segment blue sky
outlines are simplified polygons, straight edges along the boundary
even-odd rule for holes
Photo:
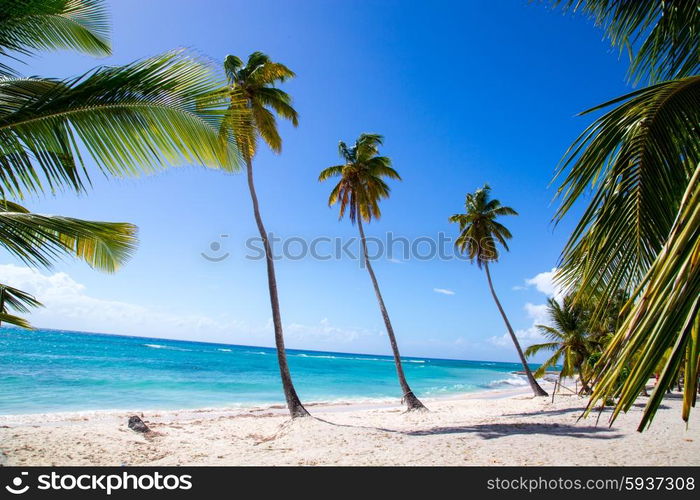
[[[284,85],[300,114],[300,127],[280,126],[285,148],[280,156],[261,151],[255,162],[257,187],[267,228],[282,237],[355,237],[356,229],[325,204],[331,186],[315,181],[320,169],[338,163],[337,140],[353,141],[361,132],[377,132],[386,136],[383,153],[391,157],[404,182],[393,182],[392,198],[383,204],[383,217],[366,228],[368,235],[383,237],[387,231],[410,239],[454,232],[446,217],[463,209],[464,194],[488,181],[495,196],[521,213],[504,221],[514,234],[510,250],[491,271],[504,306],[526,343],[536,340],[531,326],[542,317],[549,276],[574,220],[552,226],[554,188],[547,188],[559,158],[591,119],[574,116],[578,112],[625,92],[625,65],[589,21],[522,0],[438,2],[380,1],[232,1],[121,0],[112,2],[113,56],[101,60],[65,52],[38,55],[19,68],[24,74],[60,77],[79,74],[98,64],[119,64],[184,46],[217,63],[230,53],[243,57],[258,49],[293,68],[298,77]],[[272,346],[264,262],[244,259],[246,238],[257,236],[244,177],[192,166],[173,169],[147,178],[116,180],[94,175],[94,189],[86,196],[61,195],[29,200],[26,204],[36,212],[136,223],[140,229],[140,248],[131,262],[116,275],[98,274],[80,262],[64,261],[37,276],[3,252],[0,278],[32,290],[48,306],[31,317],[37,326]],[[414,260],[398,263],[381,258],[374,265],[404,355],[513,361],[517,359],[480,270],[464,261]],[[368,275],[354,260],[305,260],[277,262],[282,312],[290,347],[372,353],[390,352]],[[201,258],[206,253],[231,256],[217,264]],[[209,248],[211,241],[222,241],[218,254]]]

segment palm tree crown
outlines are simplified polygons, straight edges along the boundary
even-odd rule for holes
[[[507,215],[519,215],[514,209],[503,205],[496,199],[490,199],[490,186],[487,184],[473,193],[467,193],[465,201],[465,213],[452,215],[448,221],[459,224],[460,233],[455,243],[456,247],[465,254],[480,267],[487,262],[498,260],[499,255],[496,242],[500,243],[505,249],[509,250],[507,242],[512,236],[509,230],[503,225],[496,221],[497,217]]]
[[[390,189],[383,178],[402,180],[397,171],[392,168],[391,161],[389,157],[379,155],[379,148],[383,143],[383,135],[362,133],[351,148],[344,142],[340,140],[338,148],[340,156],[345,160],[344,164],[329,167],[323,170],[319,176],[319,181],[324,181],[332,177],[341,177],[331,192],[328,202],[329,207],[338,203],[340,207],[339,216],[342,220],[347,210],[351,222],[355,223],[358,213],[366,223],[381,217],[381,211],[379,207],[379,201],[389,197]]]
[[[528,346],[524,354],[529,357],[542,350],[554,351],[553,355],[539,367],[535,374],[536,378],[542,376],[548,368],[555,367],[563,357],[563,363],[560,377],[567,377],[575,375],[576,371],[580,371],[582,365],[594,348],[587,328],[587,310],[579,303],[575,303],[573,296],[566,296],[561,303],[554,299],[548,299],[547,310],[553,325],[537,325],[538,329],[550,342]]]
[[[273,111],[283,118],[290,120],[294,127],[298,126],[298,112],[293,108],[291,96],[274,85],[296,76],[294,72],[284,65],[273,61],[263,52],[253,52],[245,63],[235,55],[228,55],[224,62],[224,68],[229,84],[225,91],[229,98],[227,118],[223,124],[221,132],[229,140],[237,144],[241,152],[248,158],[254,157],[257,150],[257,137],[261,137],[274,152],[279,153],[282,148],[282,141],[277,128],[277,122]]]

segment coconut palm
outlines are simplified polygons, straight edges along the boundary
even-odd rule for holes
[[[585,368],[585,363],[595,347],[587,328],[587,310],[579,303],[575,303],[572,296],[566,296],[561,304],[553,298],[548,299],[547,311],[553,325],[536,325],[537,328],[549,342],[529,346],[525,351],[525,356],[530,357],[541,351],[554,351],[552,356],[543,363],[535,373],[535,377],[542,377],[546,370],[557,365],[563,359],[562,368],[560,372],[560,378],[578,375],[582,385],[582,392],[586,393],[590,391]]]
[[[339,144],[339,154],[345,163],[324,169],[319,176],[319,182],[335,177],[340,178],[331,192],[328,202],[329,206],[339,204],[339,218],[342,219],[347,211],[352,224],[357,224],[361,240],[364,264],[370,276],[389,338],[400,386],[403,393],[403,401],[407,406],[408,411],[426,409],[422,402],[415,396],[406,379],[403,369],[397,342],[387,309],[380,291],[377,279],[368,256],[366,240],[362,221],[369,223],[373,219],[379,219],[381,215],[379,201],[389,197],[390,189],[383,178],[401,180],[399,174],[392,168],[390,158],[379,155],[379,148],[383,143],[383,136],[375,134],[361,134],[353,146],[349,147],[341,140]]]
[[[84,191],[91,181],[81,157],[87,152],[102,173],[119,176],[149,172],[171,164],[196,163],[234,168],[236,156],[218,140],[221,103],[209,97],[218,85],[208,67],[180,52],[169,53],[123,66],[97,68],[79,77],[61,80],[34,77],[20,78],[4,60],[46,49],[70,48],[97,55],[109,54],[108,36],[109,28],[103,0],[82,0],[22,1],[0,0],[0,204],[0,244],[30,265],[46,267],[63,254],[71,254],[83,259],[95,268],[111,272],[126,260],[135,244],[135,228],[129,224],[86,221],[70,218],[32,214],[6,198],[22,199],[28,195],[62,190]],[[36,302],[11,291],[18,300],[6,303],[23,313]],[[27,326],[23,320],[14,320],[15,325]]]
[[[548,395],[538,384],[529,367],[518,340],[496,293],[493,285],[489,268],[489,262],[497,262],[499,255],[497,243],[501,244],[505,250],[509,250],[507,242],[512,236],[509,230],[495,219],[500,216],[511,215],[517,215],[516,210],[502,205],[498,199],[490,199],[490,187],[486,184],[481,188],[477,189],[474,193],[467,193],[465,200],[465,213],[452,215],[448,221],[459,224],[460,233],[455,243],[456,248],[485,271],[490,291],[517,351],[530,386],[535,396],[544,396]]]
[[[613,44],[631,55],[630,81],[648,80],[650,85],[591,109],[587,113],[615,106],[586,129],[565,154],[556,176],[562,180],[557,194],[562,202],[555,219],[561,220],[585,192],[590,202],[563,251],[558,278],[564,285],[576,285],[581,296],[597,297],[603,305],[620,289],[630,296],[622,322],[597,366],[599,376],[588,408],[619,395],[612,418],[629,409],[669,348],[673,349],[659,380],[660,388],[648,402],[639,429],[643,430],[652,418],[666,389],[672,385],[680,363],[685,362],[691,376],[685,376],[683,419],[687,420],[697,388],[697,369],[700,362],[700,338],[698,322],[700,275],[697,256],[700,231],[700,210],[697,203],[700,169],[700,75],[700,12],[695,1],[634,2],[602,0],[564,1],[565,8],[589,14],[605,31]],[[630,371],[622,387],[618,382],[623,369]]]
[[[228,81],[228,86],[221,92],[229,97],[228,113],[220,131],[221,137],[238,148],[246,165],[247,178],[255,219],[265,251],[269,291],[278,361],[283,388],[288,408],[292,418],[301,417],[309,415],[296,393],[287,361],[272,249],[268,237],[261,215],[253,177],[253,162],[260,138],[276,153],[281,152],[282,141],[278,131],[274,113],[291,121],[294,126],[298,126],[298,117],[290,96],[282,90],[276,87],[277,83],[293,77],[294,73],[284,65],[270,60],[268,56],[260,52],[253,52],[245,64],[238,57],[231,55],[227,56],[224,62],[224,68]]]

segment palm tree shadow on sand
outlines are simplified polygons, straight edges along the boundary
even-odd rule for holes
[[[318,421],[334,426],[341,427],[373,430],[410,436],[422,436],[452,434],[476,434],[484,439],[492,439],[515,435],[525,435],[544,434],[554,436],[565,436],[579,438],[602,439],[616,439],[624,436],[607,426],[585,426],[551,423],[506,423],[435,427],[420,430],[406,431],[377,427],[334,423],[314,416]]]

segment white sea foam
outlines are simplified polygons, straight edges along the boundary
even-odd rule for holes
[[[191,349],[188,349],[171,346],[167,346],[158,344],[142,344],[146,347],[147,347],[155,349],[161,349],[179,351],[191,352]]]
[[[232,352],[232,350],[231,349],[227,349],[221,348],[216,350],[219,350],[217,351],[226,352]]]
[[[509,378],[496,380],[485,385],[491,387],[497,387],[505,385],[516,386],[523,386],[527,384],[527,381],[524,377],[514,376]]]

